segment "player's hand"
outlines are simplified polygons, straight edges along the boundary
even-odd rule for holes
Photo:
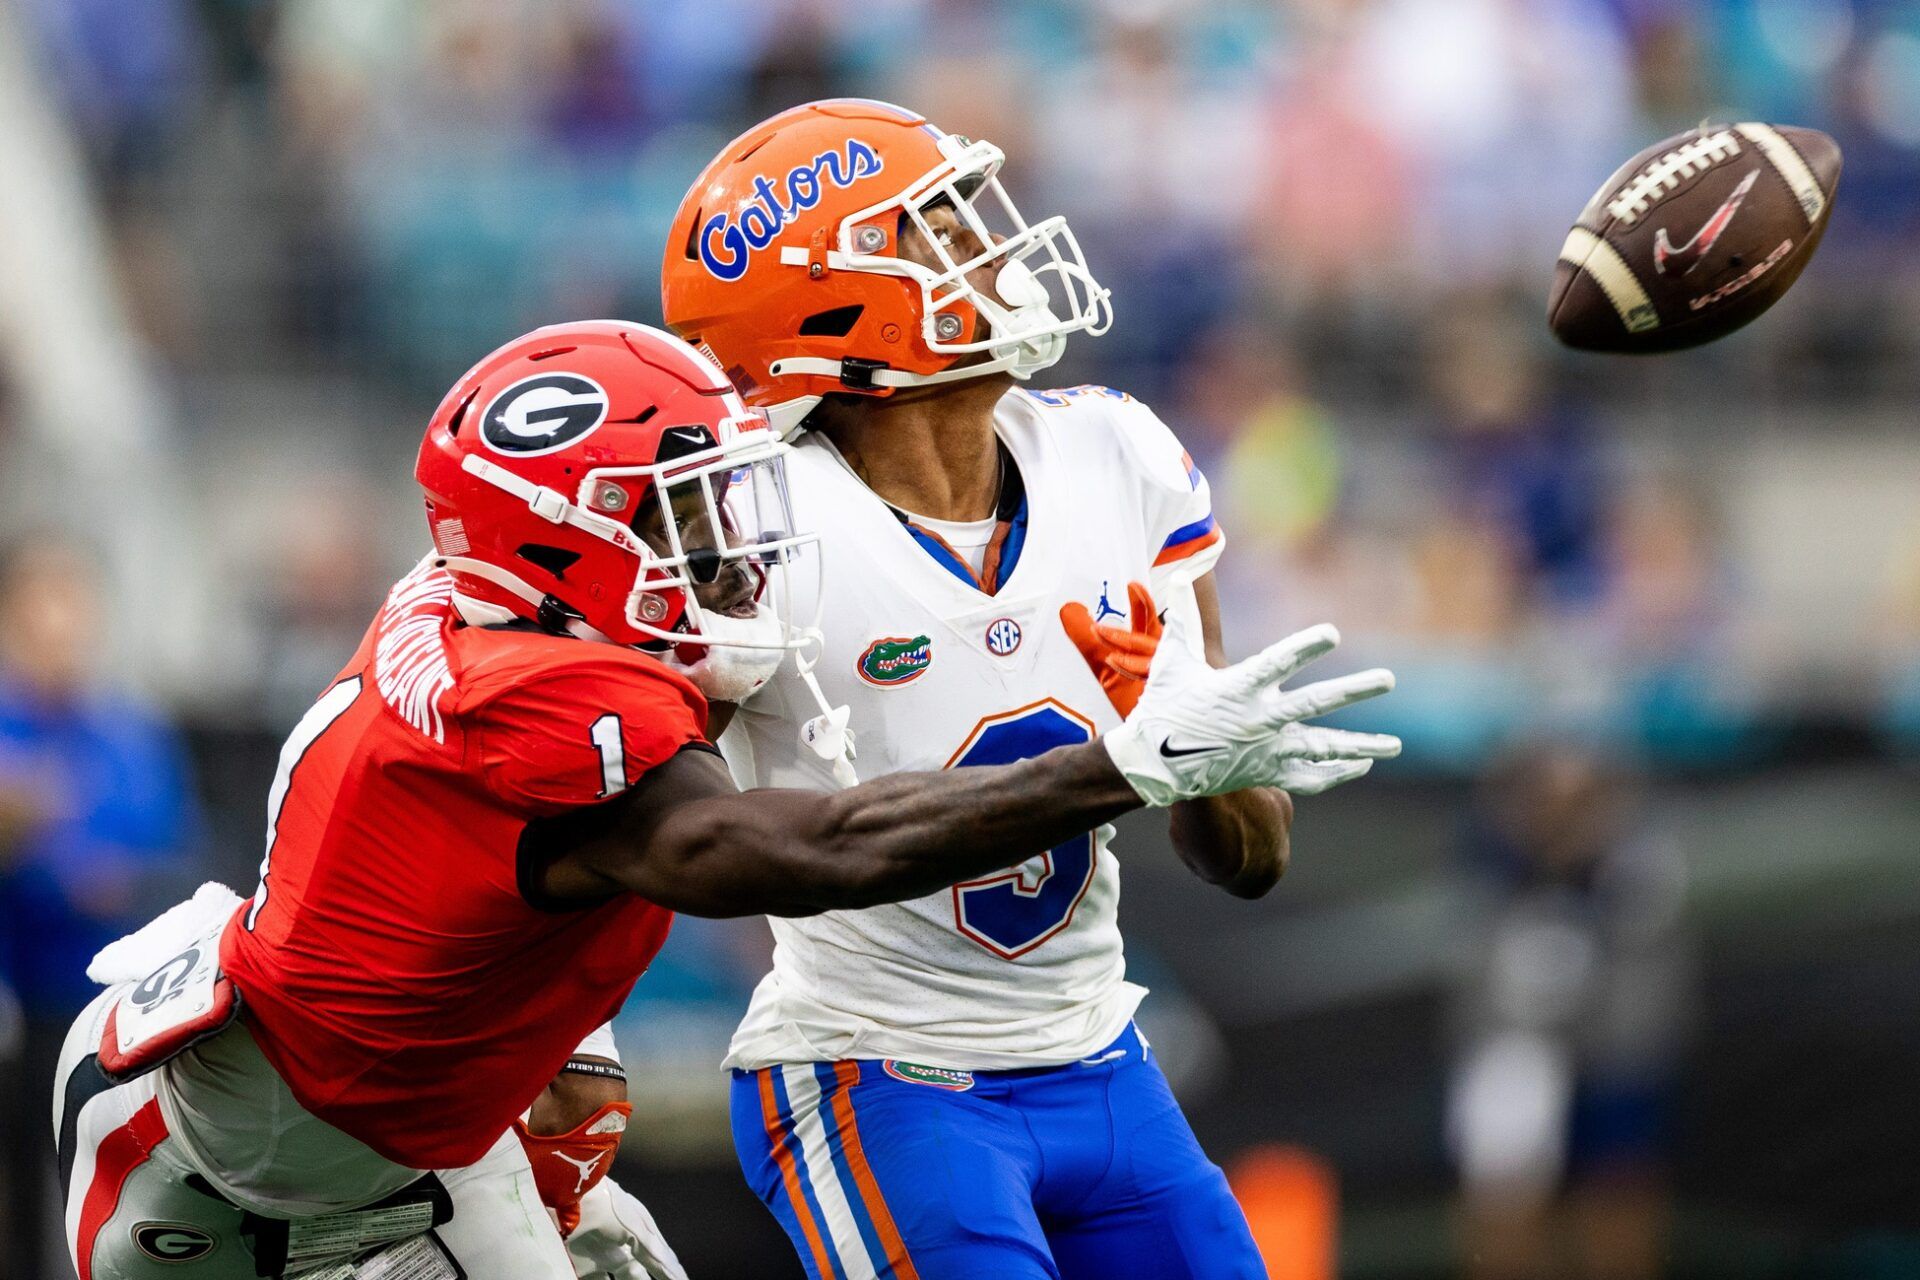
[[[1063,627],[1099,681],[1113,706],[1124,717],[1132,713],[1145,687],[1151,662],[1162,635],[1162,624],[1146,585],[1136,582],[1128,584],[1130,619],[1127,628],[1095,622],[1085,604],[1075,601],[1062,606],[1059,614]]]
[[[608,1276],[615,1280],[688,1280],[687,1273],[646,1208],[608,1176],[587,1192],[579,1203],[579,1225],[565,1240],[576,1274],[582,1278]]]
[[[1299,794],[1315,794],[1366,774],[1374,760],[1396,757],[1402,748],[1398,737],[1325,728],[1302,723],[1393,689],[1392,672],[1374,669],[1286,690],[1281,685],[1312,661],[1331,651],[1340,642],[1337,630],[1327,623],[1304,630],[1231,667],[1215,670],[1191,651],[1183,613],[1175,610],[1134,711],[1102,739],[1117,767],[1145,802],[1155,807],[1259,786],[1274,786]]]

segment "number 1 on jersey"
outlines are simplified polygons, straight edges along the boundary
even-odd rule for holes
[[[602,787],[598,798],[608,798],[623,792],[627,787],[627,782],[621,719],[617,714],[608,713],[595,720],[590,728],[589,739],[599,752],[602,774]]]
[[[986,949],[1009,960],[1028,953],[1065,928],[1094,878],[1095,842],[1090,833],[1065,842],[1019,868],[954,886],[952,891],[956,924],[959,931]],[[1093,724],[1054,699],[982,719],[947,767],[1005,764],[1037,756],[1056,747],[1092,741]]]

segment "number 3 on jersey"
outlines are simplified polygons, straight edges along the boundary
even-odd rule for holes
[[[979,945],[1009,960],[1026,954],[1065,928],[1093,879],[1095,848],[1092,835],[1079,836],[1020,866],[987,878],[958,884],[952,889],[956,928]],[[1057,747],[1092,741],[1093,724],[1054,699],[1047,700],[981,720],[948,764],[948,768],[1006,764],[1037,756]]]

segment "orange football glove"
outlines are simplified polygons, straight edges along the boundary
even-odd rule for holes
[[[562,1237],[570,1236],[580,1221],[580,1198],[603,1179],[610,1168],[632,1110],[630,1102],[609,1102],[570,1133],[559,1135],[534,1135],[521,1119],[513,1124],[529,1159],[542,1201],[553,1213]]]
[[[1151,662],[1158,647],[1163,627],[1147,587],[1138,581],[1129,583],[1130,625],[1127,629],[1094,621],[1087,606],[1077,601],[1063,605],[1059,613],[1064,628],[1101,684],[1114,708],[1124,717],[1132,712],[1144,688]]]

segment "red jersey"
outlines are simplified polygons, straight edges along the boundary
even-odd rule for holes
[[[519,840],[529,821],[603,801],[705,734],[706,703],[691,683],[639,651],[524,630],[459,626],[448,575],[423,566],[394,587],[352,662],[297,726],[283,750],[272,791],[261,886],[224,936],[222,963],[243,994],[248,1024],[266,1056],[305,1108],[399,1164],[424,1170],[475,1162],[537,1097],[584,1036],[614,1015],[667,936],[672,913],[629,894],[588,910],[552,913],[528,904],[517,878]]]

